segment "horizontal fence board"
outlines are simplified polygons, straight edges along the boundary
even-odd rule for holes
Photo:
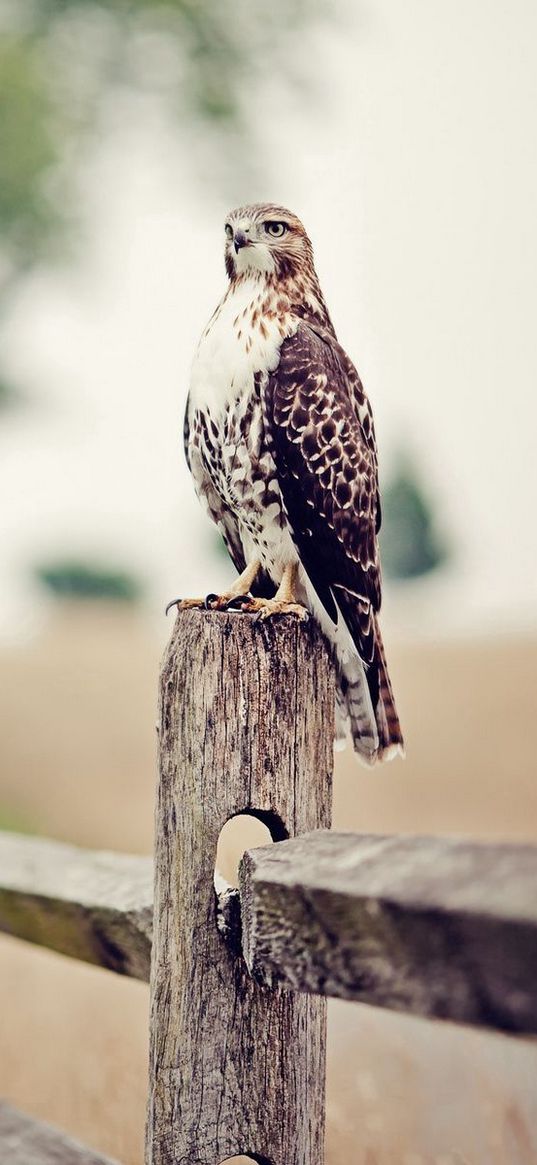
[[[89,1149],[50,1126],[27,1116],[0,1100],[0,1162],[4,1165],[118,1165],[110,1159]]]
[[[250,972],[262,983],[354,1000],[426,1017],[435,1017],[516,1033],[537,1034],[537,847],[487,844],[447,838],[359,836],[321,832],[246,853],[241,868],[243,949]]]
[[[151,858],[80,849],[53,841],[0,832],[0,930],[12,936],[44,946],[63,954],[145,981],[149,980],[152,929],[153,865]]]
[[[249,970],[260,982],[367,1003],[432,1018],[440,1018],[516,1033],[537,1034],[537,847],[484,844],[449,838],[359,836],[320,832],[249,852],[242,861],[241,878],[243,948]],[[149,978],[152,923],[152,863],[150,858],[82,850],[51,841],[0,833],[0,931],[145,981]]]

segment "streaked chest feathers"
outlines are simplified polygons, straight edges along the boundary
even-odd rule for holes
[[[282,340],[296,331],[297,321],[287,313],[275,314],[267,300],[267,290],[256,278],[241,283],[224,297],[202,336],[192,367],[188,414],[188,457],[197,488],[215,518],[219,504],[230,508],[251,537],[258,541],[270,525],[283,526],[281,499],[274,462],[267,444],[263,414],[263,388],[269,375],[278,365]]]

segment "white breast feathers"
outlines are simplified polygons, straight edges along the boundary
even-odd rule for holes
[[[190,389],[191,407],[208,410],[214,418],[227,409],[232,402],[252,391],[254,376],[258,372],[267,373],[275,369],[278,363],[281,344],[285,337],[294,333],[299,322],[288,314],[278,317],[269,307],[268,290],[264,279],[254,277],[229,288],[202,335],[192,366]]]

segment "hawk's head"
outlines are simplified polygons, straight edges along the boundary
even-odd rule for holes
[[[278,278],[291,278],[300,271],[313,269],[313,257],[311,243],[300,220],[290,211],[272,204],[255,204],[234,210],[228,215],[225,225],[225,261],[227,274],[231,280],[249,273],[273,274]]]

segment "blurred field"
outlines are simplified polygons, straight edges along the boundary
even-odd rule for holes
[[[151,850],[156,679],[160,644],[151,627],[134,610],[85,606],[61,609],[39,641],[0,653],[0,697],[4,720],[0,806],[2,823],[89,845],[144,852]],[[537,641],[500,640],[454,644],[391,645],[390,656],[407,737],[408,759],[372,774],[357,766],[349,754],[338,757],[335,790],[335,827],[352,830],[466,833],[485,838],[535,839],[537,835],[537,791],[533,743],[534,695],[537,683]],[[338,1165],[530,1165],[537,1161],[537,1045],[528,1041],[507,1040],[342,1004],[331,1006],[328,1163]],[[0,951],[0,976],[4,1000],[0,1091],[23,1108],[61,1125],[129,1165],[141,1165],[146,1064],[147,988],[4,939]]]

